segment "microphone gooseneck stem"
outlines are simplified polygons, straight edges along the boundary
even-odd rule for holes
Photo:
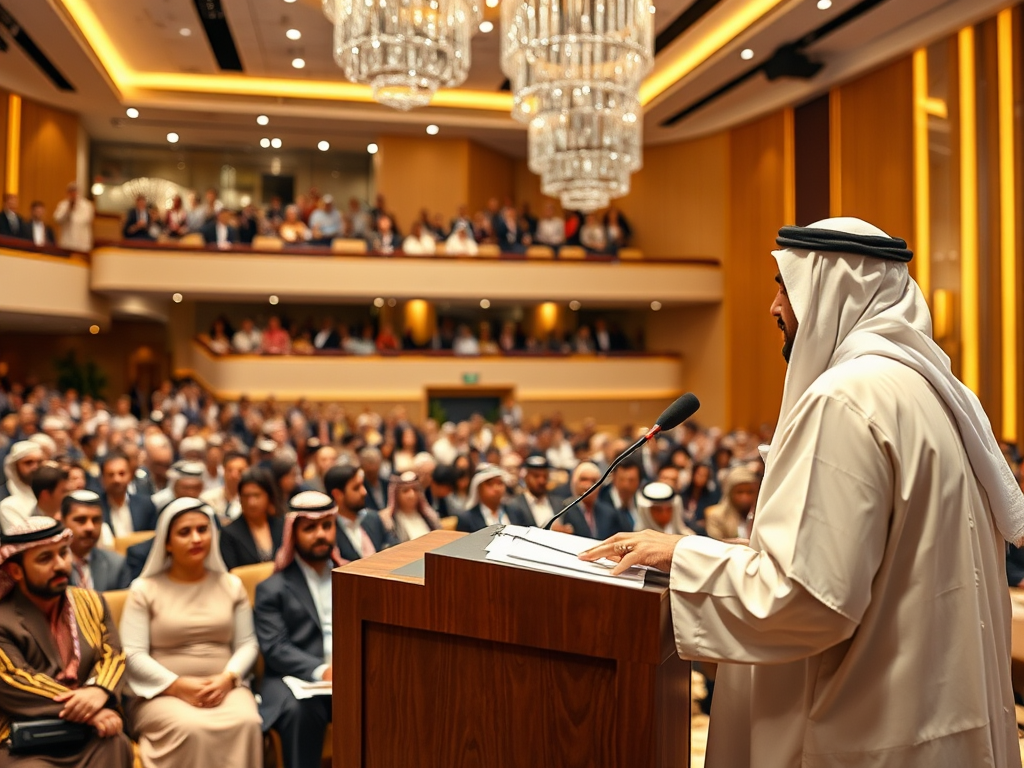
[[[550,519],[544,526],[544,530],[549,530],[555,521],[564,515],[572,508],[602,485],[609,475],[614,470],[626,459],[657,433],[653,427],[652,430],[643,436],[625,451],[616,458],[599,479],[583,493]],[[657,431],[661,428],[656,425]]]

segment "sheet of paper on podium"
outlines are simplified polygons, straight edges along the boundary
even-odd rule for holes
[[[329,681],[305,681],[295,677],[290,676],[286,676],[281,679],[288,687],[297,700],[307,699],[316,696],[332,694],[332,683]]]
[[[487,548],[487,559],[569,577],[577,578],[639,589],[644,586],[646,569],[638,567],[631,568],[617,576],[612,576],[610,572],[614,563],[607,560],[592,563],[579,560],[577,554],[600,543],[593,539],[532,527],[504,525],[494,536]]]

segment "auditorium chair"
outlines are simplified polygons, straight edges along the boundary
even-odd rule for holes
[[[569,245],[560,247],[558,254],[559,259],[576,260],[581,260],[586,258],[586,251],[582,246]]]
[[[365,254],[367,251],[367,245],[365,240],[354,238],[340,238],[334,238],[331,242],[331,249],[332,253],[347,254]]]
[[[446,242],[442,241],[436,244],[435,251],[435,256],[446,256]]]
[[[485,258],[499,258],[501,255],[501,249],[497,244],[485,243],[479,245],[477,256]]]
[[[284,242],[281,238],[274,236],[258,235],[253,238],[251,246],[254,251],[282,251],[284,247]]]
[[[120,590],[111,590],[101,593],[107,604],[110,614],[114,626],[119,628],[119,626],[125,603],[129,593],[130,589],[122,589]]]
[[[624,248],[619,248],[618,255],[619,260],[641,260],[644,258],[643,253],[639,248]]]
[[[200,232],[190,232],[181,237],[177,242],[179,246],[190,247],[204,247],[206,243],[205,239]]]
[[[452,531],[456,530],[458,523],[458,518],[455,514],[445,517],[440,519],[441,529]]]
[[[553,259],[555,254],[552,247],[545,245],[531,245],[526,250],[526,257],[529,259]]]
[[[151,539],[155,536],[155,531],[139,531],[123,536],[114,538],[113,546],[113,550],[122,556],[126,556],[128,548],[135,545]]]

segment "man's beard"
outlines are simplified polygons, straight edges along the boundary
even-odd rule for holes
[[[782,330],[784,338],[784,344],[782,350],[782,354],[786,362],[789,363],[795,341],[795,334],[791,335],[782,319],[780,317],[777,322],[780,329]]]
[[[295,548],[298,555],[307,562],[315,563],[316,562],[325,562],[330,558],[332,549],[331,542],[325,539],[317,540],[311,548],[307,549],[300,547],[297,543]],[[317,552],[319,548],[323,553]]]
[[[59,570],[49,581],[42,584],[35,583],[26,576],[25,583],[27,590],[32,594],[40,598],[49,599],[62,596],[66,591],[68,583],[69,574]],[[61,577],[65,579],[64,583],[58,586],[53,585],[52,582]]]

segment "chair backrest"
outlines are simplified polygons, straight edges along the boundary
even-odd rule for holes
[[[501,253],[500,247],[496,244],[490,243],[479,244],[477,254],[479,257],[490,258],[496,258],[500,257]]]
[[[106,602],[110,612],[112,621],[115,627],[119,627],[120,621],[123,611],[124,606],[130,590],[126,589],[112,590],[101,593]]]
[[[567,245],[561,247],[557,256],[561,259],[586,259],[586,250],[580,246]]]
[[[113,550],[119,554],[125,557],[128,548],[153,538],[155,535],[155,531],[139,531],[123,536],[114,538],[113,546]]]
[[[438,255],[442,256],[446,255],[446,241],[442,241],[437,243],[435,250],[435,255]]]
[[[331,242],[331,250],[333,253],[354,254],[363,254],[367,252],[367,244],[365,240],[356,238],[334,238]]]
[[[643,252],[637,248],[620,248],[618,251],[618,256],[620,260],[642,260],[644,257]]]
[[[555,254],[553,249],[549,246],[545,245],[530,245],[526,251],[526,257],[529,259],[553,259]]]
[[[455,531],[458,524],[458,518],[454,514],[440,519],[441,527],[444,530]]]
[[[246,590],[251,605],[254,605],[255,592],[257,585],[271,576],[274,572],[274,564],[272,561],[233,568],[230,572],[240,578]]]
[[[182,246],[188,246],[192,247],[197,246],[201,247],[205,245],[205,237],[199,232],[190,232],[181,237],[178,241],[178,244]]]
[[[283,250],[284,246],[284,242],[281,238],[274,236],[258,235],[253,238],[252,245],[252,250],[275,251]]]

